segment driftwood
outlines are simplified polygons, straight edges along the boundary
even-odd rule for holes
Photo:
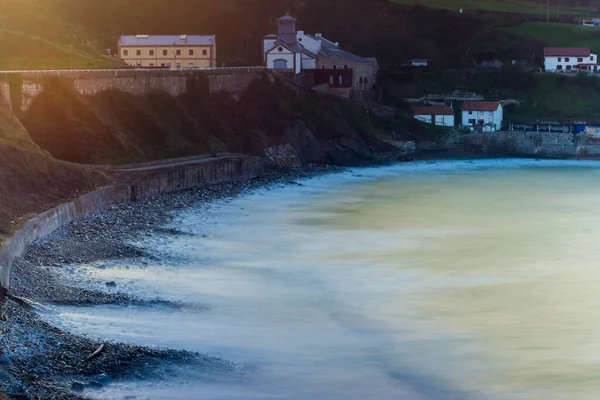
[[[91,354],[85,359],[85,363],[86,362],[90,361],[96,358],[103,352],[105,348],[105,344],[103,343]]]

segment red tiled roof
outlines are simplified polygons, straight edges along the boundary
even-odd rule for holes
[[[578,57],[590,57],[590,50],[587,48],[573,48],[551,47],[545,47],[543,50],[544,56],[557,57],[555,56]]]
[[[411,107],[412,111],[414,115],[454,115],[454,111],[451,107],[444,105],[440,105],[438,106],[417,106]]]
[[[500,102],[494,102],[474,101],[464,101],[462,108],[463,111],[497,111],[498,107],[500,106]]]

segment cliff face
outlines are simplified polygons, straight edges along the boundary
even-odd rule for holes
[[[378,138],[386,136],[380,129],[377,120],[353,104],[309,92],[296,93],[279,82],[265,78],[254,81],[240,96],[221,94],[211,95],[203,88],[175,97],[160,91],[138,95],[109,90],[89,96],[78,94],[68,80],[58,80],[47,83],[44,90],[33,102],[21,119],[34,142],[58,159],[80,163],[115,164],[219,152],[230,152],[255,155],[263,155],[267,147],[291,143],[303,162],[345,165],[354,165],[372,158],[372,149],[388,151],[389,147]]]
[[[6,110],[0,110],[0,247],[5,237],[13,232],[29,217],[106,183],[110,180],[101,173],[93,171],[88,168],[55,160],[33,143],[25,130],[16,117]]]

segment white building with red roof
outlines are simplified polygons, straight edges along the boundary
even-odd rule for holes
[[[544,57],[544,68],[546,72],[555,72],[559,73],[564,72],[577,72],[581,71],[594,72],[598,72],[598,58],[596,54],[591,53],[589,48],[576,48],[554,47],[546,47],[543,49]]]
[[[411,108],[413,114],[416,119],[426,123],[432,124],[440,126],[454,127],[455,123],[455,114],[453,109],[446,105],[436,105],[434,106],[415,106]]]
[[[462,115],[462,126],[468,128],[473,131],[491,132],[500,130],[502,128],[503,116],[503,106],[498,102],[474,101],[465,101],[461,109]]]

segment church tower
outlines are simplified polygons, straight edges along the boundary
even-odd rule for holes
[[[293,45],[297,44],[296,33],[296,24],[297,20],[288,14],[277,19],[278,25],[278,35],[279,39]]]

